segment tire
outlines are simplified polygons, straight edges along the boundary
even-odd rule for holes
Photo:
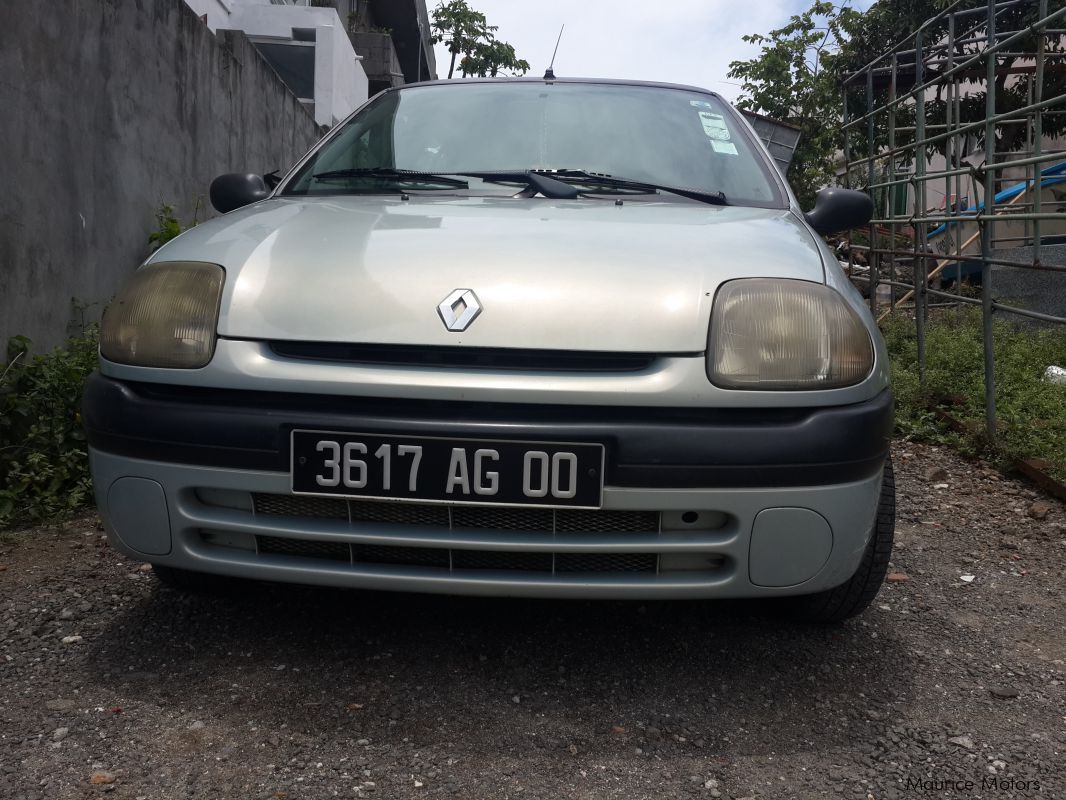
[[[153,571],[161,583],[172,589],[183,592],[191,593],[217,591],[223,584],[222,579],[218,576],[160,565],[153,565]]]
[[[892,550],[895,519],[895,487],[893,466],[890,457],[885,463],[882,485],[873,534],[857,570],[851,578],[840,586],[815,594],[796,597],[788,600],[788,613],[792,618],[802,622],[825,624],[837,623],[859,614],[866,609],[876,596],[885,578]]]

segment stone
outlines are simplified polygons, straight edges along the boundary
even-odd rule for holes
[[[1020,693],[1016,688],[1005,686],[996,686],[992,687],[989,687],[990,694],[994,697],[1002,699],[1010,699],[1018,697]]]
[[[1035,520],[1045,520],[1051,511],[1051,507],[1046,503],[1040,501],[1036,501],[1030,506],[1027,512],[1028,516]]]
[[[942,467],[932,467],[926,471],[925,476],[927,481],[931,483],[939,483],[945,481],[948,477],[947,471]]]

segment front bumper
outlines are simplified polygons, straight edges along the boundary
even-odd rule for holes
[[[84,408],[97,501],[115,547],[134,558],[196,571],[267,580],[389,590],[523,596],[644,598],[747,597],[813,593],[845,582],[857,568],[874,522],[891,425],[891,400],[887,392],[869,403],[825,409],[762,411],[624,410],[396,402],[183,390],[125,383],[96,376],[89,382]],[[419,505],[292,497],[288,472],[288,434],[292,427],[485,438],[603,441],[607,449],[607,471],[601,512],[533,512],[528,509],[458,511],[436,508],[436,518]]]

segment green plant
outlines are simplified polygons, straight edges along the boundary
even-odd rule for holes
[[[1045,381],[1042,376],[1048,365],[1066,365],[1066,327],[1040,328],[1021,327],[999,319],[993,326],[997,413],[997,435],[992,443],[984,442],[984,379],[981,310],[967,308],[931,313],[926,326],[926,378],[923,386],[919,380],[914,320],[896,312],[882,326],[891,361],[898,431],[916,438],[947,443],[964,449],[989,448],[1001,458],[1040,458],[1051,464],[1049,470],[1059,481],[1066,481],[1066,386]],[[933,409],[940,406],[975,432],[968,436],[949,430]]]
[[[82,389],[86,376],[96,367],[98,328],[92,324],[83,335],[69,339],[65,347],[37,356],[29,356],[30,341],[25,337],[13,337],[8,344],[4,367],[0,371],[0,529],[22,521],[40,521],[68,514],[88,503],[92,494],[85,439],[80,413]]]
[[[513,46],[495,38],[496,26],[488,25],[485,15],[472,9],[465,0],[442,0],[433,12],[432,41],[436,44],[445,43],[451,56],[447,78],[452,78],[460,55],[459,66],[463,76],[494,76],[506,69],[518,74],[524,74],[530,67],[527,61],[518,58]]]
[[[164,202],[155,214],[157,228],[148,237],[150,247],[153,252],[189,228],[194,227],[198,221],[198,216],[202,203],[202,197],[197,197],[194,206],[193,217],[188,226],[183,226],[177,217],[174,206]]]

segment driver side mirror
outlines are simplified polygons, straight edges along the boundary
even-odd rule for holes
[[[214,208],[221,213],[225,213],[266,198],[271,192],[262,176],[254,174],[230,173],[219,176],[211,182],[209,194],[211,203]]]
[[[826,235],[866,225],[873,216],[874,208],[872,199],[864,192],[836,187],[822,188],[817,194],[814,209],[804,214],[807,223],[819,234]]]

